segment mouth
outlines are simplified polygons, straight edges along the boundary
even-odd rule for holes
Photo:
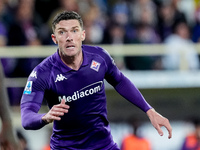
[[[69,45],[65,47],[68,49],[72,49],[76,47],[73,45]]]

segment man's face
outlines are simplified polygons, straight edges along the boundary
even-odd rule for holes
[[[57,24],[55,30],[53,35],[52,33],[52,39],[56,45],[57,43],[59,48],[59,53],[62,58],[67,57],[65,56],[70,57],[78,55],[81,51],[82,41],[84,41],[85,37],[85,30],[82,30],[82,29],[78,21],[78,20],[73,19],[75,20],[63,20],[61,21]]]

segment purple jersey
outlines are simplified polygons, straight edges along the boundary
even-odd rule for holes
[[[106,51],[99,47],[87,46],[82,46],[83,54],[83,62],[79,70],[75,71],[65,65],[61,60],[58,52],[47,58],[33,70],[28,79],[21,101],[21,108],[22,124],[25,129],[39,129],[45,125],[47,125],[41,119],[44,114],[37,114],[41,106],[43,99],[46,100],[50,109],[54,105],[59,104],[63,98],[68,106],[70,106],[69,112],[62,116],[60,121],[54,121],[53,128],[53,133],[51,137],[51,149],[84,149],[86,150],[103,149],[107,150],[112,149],[117,149],[116,144],[113,142],[107,117],[106,100],[104,82],[104,78],[123,96],[128,100],[146,112],[146,111],[152,107],[147,103],[138,90],[119,70],[114,63],[114,61]],[[127,93],[127,88],[129,89]]]

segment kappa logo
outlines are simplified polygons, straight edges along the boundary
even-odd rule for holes
[[[56,78],[55,82],[62,81],[68,78],[66,78],[66,77],[61,74],[58,74]]]
[[[93,60],[91,64],[90,68],[98,72],[99,69],[101,64],[98,62]]]
[[[30,77],[36,78],[37,80],[37,72],[36,71],[32,71],[30,75]]]

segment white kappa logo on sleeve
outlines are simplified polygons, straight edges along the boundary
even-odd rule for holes
[[[36,71],[32,71],[30,75],[30,77],[37,78],[37,72]]]

